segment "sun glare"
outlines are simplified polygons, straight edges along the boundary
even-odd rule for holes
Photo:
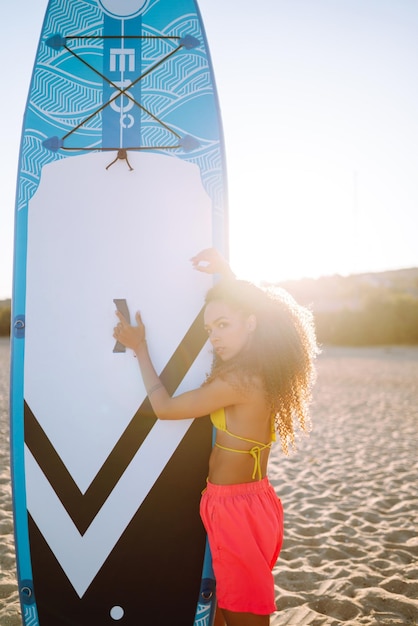
[[[231,207],[231,262],[238,274],[255,281],[266,280],[273,282],[287,279],[353,272],[353,249],[356,245],[357,229],[357,210],[355,173],[334,168],[323,169],[278,167],[269,177],[269,194],[263,194],[263,184],[242,187]]]

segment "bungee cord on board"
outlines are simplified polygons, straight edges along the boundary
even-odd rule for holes
[[[200,146],[198,140],[188,135],[183,137],[136,100],[129,92],[132,88],[184,48],[190,50],[200,45],[199,41],[190,34],[184,37],[174,36],[70,36],[63,37],[57,34],[47,39],[46,44],[55,50],[64,49],[98,76],[116,90],[116,94],[98,108],[61,138],[56,136],[50,137],[43,141],[44,147],[55,152],[59,150],[70,151],[91,151],[95,150],[106,151],[118,151],[116,158],[105,168],[107,169],[119,159],[126,160],[130,170],[133,170],[127,158],[127,151],[153,150],[157,149],[164,150],[173,150],[181,148],[187,152]],[[180,141],[174,145],[152,146],[113,147],[66,147],[63,142],[67,139],[118,99],[124,96],[158,124]],[[67,41],[72,39],[133,39],[180,40],[178,46],[150,67],[126,87],[120,87],[87,61],[68,47]]]

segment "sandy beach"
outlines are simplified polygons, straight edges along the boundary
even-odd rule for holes
[[[21,626],[20,607],[16,581],[13,527],[13,520],[10,475],[9,442],[9,339],[0,338],[0,626]]]
[[[277,445],[271,456],[270,478],[283,502],[285,511],[285,542],[275,573],[276,594],[279,611],[272,616],[271,626],[335,626],[341,624],[372,626],[418,625],[418,348],[393,347],[389,348],[325,348],[318,360],[318,377],[312,410],[313,430],[310,437],[299,440],[297,453],[285,459]],[[9,341],[0,337],[0,626],[22,626],[16,583],[9,461],[8,387],[9,383]]]

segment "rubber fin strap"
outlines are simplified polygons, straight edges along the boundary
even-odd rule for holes
[[[62,460],[48,438],[29,406],[25,402],[25,442],[80,533],[84,534],[120,479],[152,428],[156,419],[148,398],[146,397],[104,463],[84,495],[79,489]],[[170,395],[177,389],[207,340],[207,336],[203,329],[203,308],[196,318],[161,374],[160,377]]]
[[[197,139],[189,135],[182,137],[160,119],[133,98],[129,90],[184,48],[188,50],[198,47],[201,42],[190,35],[181,38],[177,36],[104,36],[81,37],[73,36],[63,37],[59,35],[54,35],[45,42],[48,46],[56,50],[64,49],[117,91],[116,95],[111,98],[61,138],[56,136],[50,137],[43,141],[43,146],[55,152],[60,149],[70,151],[95,151],[99,148],[73,147],[69,148],[64,145],[65,140],[118,99],[122,96],[126,96],[131,102],[178,139],[178,143],[174,145],[143,147],[145,146],[133,146],[128,149],[133,150],[177,149],[181,148],[188,152],[195,149],[200,145]],[[161,39],[178,40],[179,44],[176,48],[155,63],[130,84],[126,88],[122,88],[109,79],[97,69],[68,47],[67,41],[75,39],[124,39]],[[105,151],[119,150],[119,147],[108,147],[99,149]]]

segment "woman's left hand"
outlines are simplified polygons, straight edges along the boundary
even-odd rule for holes
[[[214,274],[218,273],[227,278],[236,278],[230,267],[228,262],[216,248],[209,248],[201,251],[196,255],[190,259],[192,263],[193,268],[198,271],[210,274]]]
[[[145,333],[145,327],[139,312],[137,312],[135,318],[136,318],[137,326],[133,326],[128,323],[123,314],[116,310],[116,315],[119,319],[119,323],[114,328],[113,337],[126,347],[136,352],[146,343]]]

